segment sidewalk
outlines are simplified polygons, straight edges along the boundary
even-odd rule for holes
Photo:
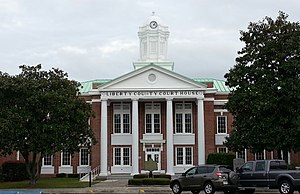
[[[110,180],[102,181],[96,184],[91,187],[83,188],[68,188],[64,189],[60,188],[56,189],[40,189],[30,190],[26,189],[22,190],[0,190],[0,194],[41,194],[39,193],[48,194],[130,194],[172,194],[172,192],[168,185],[162,186],[127,186],[128,179],[119,179],[117,180]],[[257,188],[255,194],[279,194],[279,190],[270,190],[266,188]],[[181,194],[190,194],[190,191],[186,191]],[[216,194],[225,194],[222,192],[216,192]],[[204,194],[203,190],[200,194]],[[238,192],[235,193],[238,194]]]

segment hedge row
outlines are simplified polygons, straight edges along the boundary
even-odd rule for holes
[[[136,178],[132,179],[129,179],[128,181],[128,185],[169,185],[170,183],[170,179],[166,178]]]
[[[13,161],[15,162],[6,162],[2,164],[1,174],[0,179],[2,179],[4,181],[19,181],[26,180],[29,178],[28,174],[26,170],[26,166],[25,163],[21,162]]]
[[[133,179],[137,179],[140,178],[138,179],[147,178],[164,178],[171,179],[171,175],[163,174],[155,174],[151,176],[153,177],[149,177],[149,174],[137,174],[133,176]]]

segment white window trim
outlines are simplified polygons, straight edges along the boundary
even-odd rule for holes
[[[227,118],[228,120],[227,116],[222,115],[218,115],[217,118],[217,122],[216,120],[217,124],[217,134],[228,134],[227,123]],[[220,133],[219,131],[219,127],[218,122],[220,117],[224,117],[225,119],[225,132],[224,133]]]
[[[176,159],[175,157],[176,162],[176,166],[188,166],[193,165],[193,158],[194,156],[193,151],[193,147],[189,146],[181,147],[183,146],[179,146],[175,148],[176,150]],[[178,149],[177,151],[177,149],[179,148],[183,148],[183,164],[177,164]],[[191,148],[191,155],[192,153],[191,158],[191,164],[186,164],[186,148]]]
[[[145,113],[144,117],[145,121],[145,134],[161,134],[161,121],[162,123],[161,116],[161,104],[159,103],[155,103],[151,102],[153,103],[145,103]],[[159,133],[155,133],[154,130],[154,114],[159,114],[160,121],[159,126]],[[146,130],[146,116],[147,114],[151,114],[151,133],[147,133]],[[151,104],[151,111],[150,109],[146,109],[147,104],[148,105]],[[154,105],[159,105],[159,109],[154,109]]]
[[[245,162],[247,162],[247,149],[243,150],[245,151]],[[238,158],[238,152],[236,152],[236,158]]]
[[[91,166],[89,165],[90,163],[90,156],[89,149],[87,148],[80,148],[79,157],[79,166]],[[81,153],[82,149],[87,149],[88,153],[88,157],[87,155],[88,159],[88,163],[87,161],[88,165],[82,165],[81,162],[82,162],[81,159]]]
[[[228,153],[228,148],[226,147],[217,147],[217,153]],[[226,150],[226,152],[220,152],[220,148],[225,148]]]
[[[175,103],[175,133],[178,134],[193,134],[193,120],[192,107],[192,103],[188,103],[182,102],[184,103]],[[177,131],[176,124],[176,114],[182,114],[182,131],[183,131],[182,133],[178,133]],[[188,114],[186,113],[191,114],[191,132],[186,132],[185,125],[185,114]],[[178,104],[181,104],[183,108],[181,109],[176,109],[176,105]],[[185,109],[185,105],[187,104],[190,104],[191,105],[191,109]]]
[[[130,134],[131,130],[131,114],[130,105],[129,103],[125,103],[121,102],[122,103],[118,103],[114,104],[114,107],[117,105],[120,105],[121,109],[117,110],[114,108],[113,109],[113,133],[116,134]],[[121,130],[120,128],[121,132],[120,133],[116,133],[115,130],[115,114],[120,114],[120,120]],[[129,131],[128,133],[124,133],[124,124],[123,122],[124,114],[129,114]],[[124,105],[128,105],[129,107],[129,109],[127,110],[125,109],[124,111]]]
[[[261,153],[263,153],[263,159],[257,159],[257,153],[255,153],[255,160],[265,160],[266,158],[266,150],[265,150]]]
[[[131,164],[131,151],[130,147],[114,147],[113,150],[113,166],[130,166]],[[121,157],[120,155],[121,159],[121,165],[116,165],[115,162],[115,150],[116,148],[120,148],[121,150]],[[128,165],[124,165],[124,148],[128,148],[129,150],[129,163]]]
[[[42,159],[42,167],[48,167],[53,166],[53,155],[51,155],[51,165],[45,165],[44,162],[44,156]]]
[[[71,160],[71,154],[69,154],[70,158],[69,163],[71,164],[67,165],[63,165],[63,154],[64,150],[62,151],[61,152],[61,166],[64,167],[70,167],[72,162],[71,163],[72,158]]]

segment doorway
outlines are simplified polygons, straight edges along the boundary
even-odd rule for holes
[[[157,171],[159,171],[160,173],[161,169],[161,157],[160,148],[146,148],[145,155],[145,161],[149,161],[151,159],[157,163]]]

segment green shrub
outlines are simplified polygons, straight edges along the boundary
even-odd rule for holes
[[[233,166],[233,159],[235,158],[235,154],[231,153],[211,153],[210,155],[209,153],[207,160],[207,164],[213,164],[226,165]]]
[[[171,179],[171,175],[163,174],[156,174],[158,175],[153,175],[153,178],[164,178]]]
[[[59,178],[66,178],[67,176],[68,175],[64,173],[63,173],[56,174],[56,177]]]
[[[147,179],[143,179],[143,185],[169,185],[170,183],[170,179],[166,178],[145,178]]]
[[[70,178],[79,178],[79,174],[67,174],[67,177]]]
[[[170,183],[170,179],[166,178],[136,178],[132,179],[129,179],[128,181],[128,185],[169,185]]]
[[[29,178],[28,174],[26,170],[26,166],[25,163],[17,161],[9,161],[2,164],[2,172],[4,181],[20,181],[25,180]]]
[[[135,178],[133,179],[129,179],[128,181],[128,185],[143,185],[143,178]]]
[[[147,174],[137,174],[133,176],[133,179],[143,178],[147,178],[150,176]]]

